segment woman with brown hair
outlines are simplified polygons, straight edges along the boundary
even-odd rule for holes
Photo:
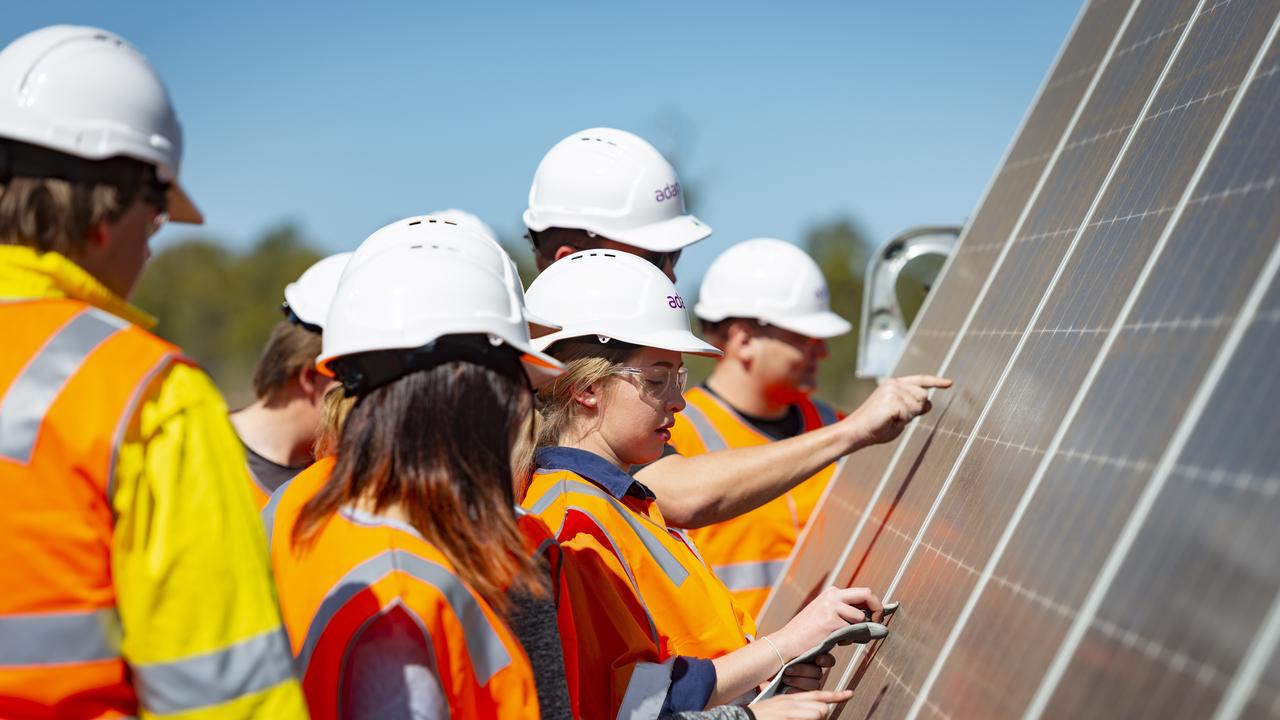
[[[265,512],[272,540],[272,558],[289,635],[313,717],[566,717],[569,711],[564,685],[544,698],[528,653],[512,628],[513,596],[540,599],[550,608],[545,572],[526,548],[513,506],[513,447],[529,427],[532,384],[558,373],[558,363],[530,349],[522,301],[502,276],[461,255],[441,250],[460,227],[402,221],[387,229],[406,238],[349,267],[340,284],[326,327],[319,368],[337,377],[354,400],[336,435],[335,453],[306,470],[278,492]]]

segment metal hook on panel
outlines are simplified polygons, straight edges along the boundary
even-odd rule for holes
[[[925,255],[939,255],[945,258],[951,254],[962,228],[955,226],[924,226],[907,230],[882,245],[868,264],[866,270],[856,374],[860,377],[881,380],[889,375],[900,357],[908,330],[897,295],[897,284],[900,273],[912,261]]]

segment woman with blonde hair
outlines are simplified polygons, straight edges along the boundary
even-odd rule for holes
[[[827,589],[780,631],[754,640],[754,621],[738,607],[683,532],[667,527],[652,493],[628,473],[631,468],[658,460],[668,440],[687,377],[681,354],[717,355],[719,351],[691,334],[682,299],[666,276],[646,262],[623,252],[592,250],[569,255],[548,268],[528,289],[529,308],[563,327],[533,343],[565,364],[566,373],[539,389],[544,421],[534,475],[522,504],[554,530],[567,564],[575,569],[578,586],[568,590],[578,634],[576,649],[582,713],[589,717],[652,717],[741,701],[783,666],[846,625],[881,615],[880,601],[867,588]],[[756,717],[819,717],[849,694],[818,692],[772,698],[751,708]],[[815,689],[831,657],[789,668],[783,682],[802,690]]]

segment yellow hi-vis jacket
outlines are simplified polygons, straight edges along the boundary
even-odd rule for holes
[[[578,708],[583,717],[657,718],[660,713],[703,710],[715,686],[715,670],[709,661],[747,645],[756,630],[752,619],[738,607],[683,533],[667,527],[651,491],[600,457],[577,448],[541,448],[537,454],[537,470],[521,505],[542,519],[555,534],[561,550],[566,583],[576,629],[577,649],[565,651],[566,662],[577,662]]]
[[[689,532],[703,556],[740,605],[754,616],[760,612],[802,530],[811,516],[834,472],[834,463],[777,498],[738,517]],[[725,403],[703,388],[697,387],[685,392],[686,407],[676,418],[669,445],[681,456],[692,456],[721,450],[762,445],[771,441]],[[823,403],[806,399],[798,403],[805,432],[836,422],[841,415]]]
[[[152,322],[67,258],[19,246],[0,246],[0,328],[4,328],[5,350],[0,356],[0,484],[6,500],[0,507],[0,637],[0,717],[294,718],[307,716],[276,601],[263,534],[249,494],[246,463],[220,397],[207,376],[173,347],[139,327]]]

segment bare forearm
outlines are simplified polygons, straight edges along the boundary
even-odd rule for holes
[[[670,455],[636,472],[636,478],[653,490],[667,522],[674,527],[695,528],[730,519],[762,505],[797,485],[840,457],[867,444],[847,423],[838,423],[788,439],[759,446],[726,450],[689,457]]]
[[[716,670],[716,686],[708,702],[707,707],[712,707],[729,703],[754,690],[779,670],[782,664],[779,657],[765,640],[757,640],[731,653],[713,660]]]

